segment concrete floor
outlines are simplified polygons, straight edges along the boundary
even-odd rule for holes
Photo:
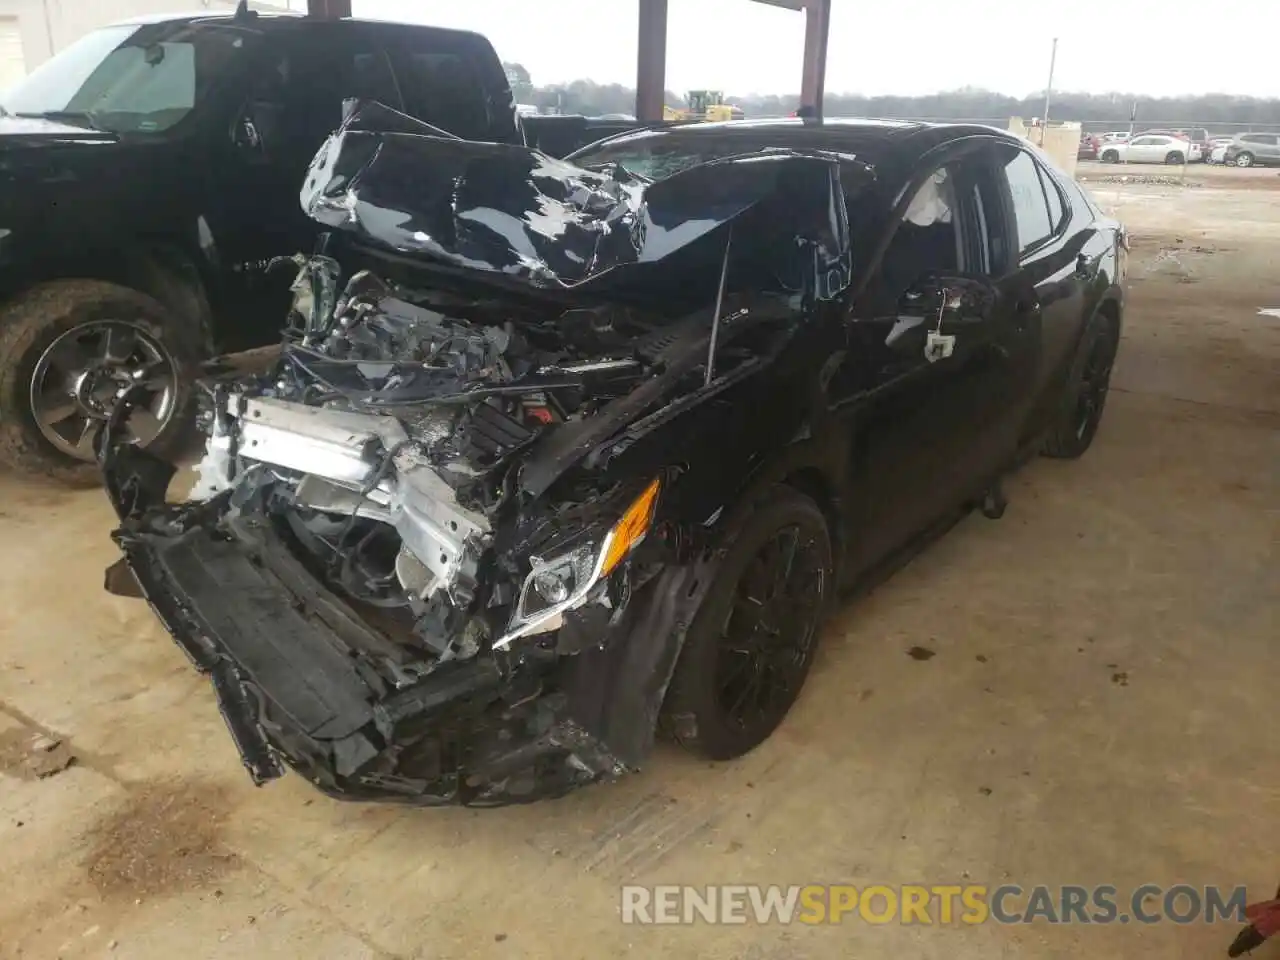
[[[749,959],[868,956],[933,958],[1219,956],[1235,932],[1234,925],[906,927],[895,925],[628,927],[618,921],[620,883],[911,883],[1248,884],[1256,898],[1280,881],[1274,841],[1280,816],[1280,740],[1276,739],[1277,481],[1280,458],[1280,318],[1257,315],[1258,307],[1280,307],[1280,177],[1252,170],[1200,188],[1095,184],[1096,196],[1128,220],[1136,236],[1131,309],[1107,416],[1093,450],[1079,463],[1036,461],[1011,482],[1011,509],[999,523],[974,517],[830,625],[804,697],[772,741],[739,762],[712,766],[662,747],[645,773],[543,805],[486,812],[411,810],[332,803],[294,777],[257,792],[246,779],[206,687],[142,606],[101,592],[111,518],[102,496],[0,480],[0,956],[427,958],[678,956]],[[34,780],[20,760],[35,731],[60,737],[76,762],[59,774]],[[937,653],[925,661],[906,655],[917,644]]]

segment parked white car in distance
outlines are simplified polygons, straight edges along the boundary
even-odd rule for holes
[[[1179,164],[1201,160],[1201,150],[1200,145],[1181,138],[1165,135],[1140,135],[1126,142],[1105,143],[1099,157],[1103,162],[1156,163]]]

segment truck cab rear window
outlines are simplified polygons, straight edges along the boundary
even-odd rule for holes
[[[411,42],[403,47],[389,51],[397,74],[407,113],[465,139],[490,140],[492,126],[484,84],[468,59],[460,53],[444,52],[415,48]]]

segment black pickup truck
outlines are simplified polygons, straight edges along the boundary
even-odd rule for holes
[[[234,15],[142,19],[92,32],[40,67],[3,99],[0,134],[0,464],[73,482],[97,482],[91,439],[117,396],[134,383],[150,387],[150,401],[130,422],[137,441],[160,450],[178,441],[189,410],[195,367],[217,352],[249,348],[276,340],[287,310],[291,269],[267,270],[272,259],[312,249],[317,227],[299,208],[298,191],[308,163],[326,136],[340,123],[346,98],[374,99],[467,140],[533,144],[560,155],[613,131],[579,118],[536,118],[527,128],[517,117],[505,73],[489,41],[478,34],[405,24],[242,13]]]

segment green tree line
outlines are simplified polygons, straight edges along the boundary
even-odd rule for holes
[[[1169,97],[1154,97],[1124,93],[1093,94],[1063,91],[1054,93],[1050,118],[1126,126],[1134,109],[1139,126],[1162,123],[1280,126],[1280,100],[1221,94]],[[826,115],[898,118],[979,119],[1002,121],[1013,116],[1032,118],[1043,112],[1044,91],[1019,98],[969,87],[923,96],[879,96],[827,93],[823,104]],[[519,63],[505,63],[518,102],[536,105],[540,110],[596,116],[612,113],[635,113],[635,89],[619,84],[599,84],[583,78],[566,84],[534,85],[528,71]],[[726,96],[727,101],[741,107],[747,117],[786,116],[800,106],[797,94]],[[666,101],[673,108],[685,105],[683,96],[667,90]]]

